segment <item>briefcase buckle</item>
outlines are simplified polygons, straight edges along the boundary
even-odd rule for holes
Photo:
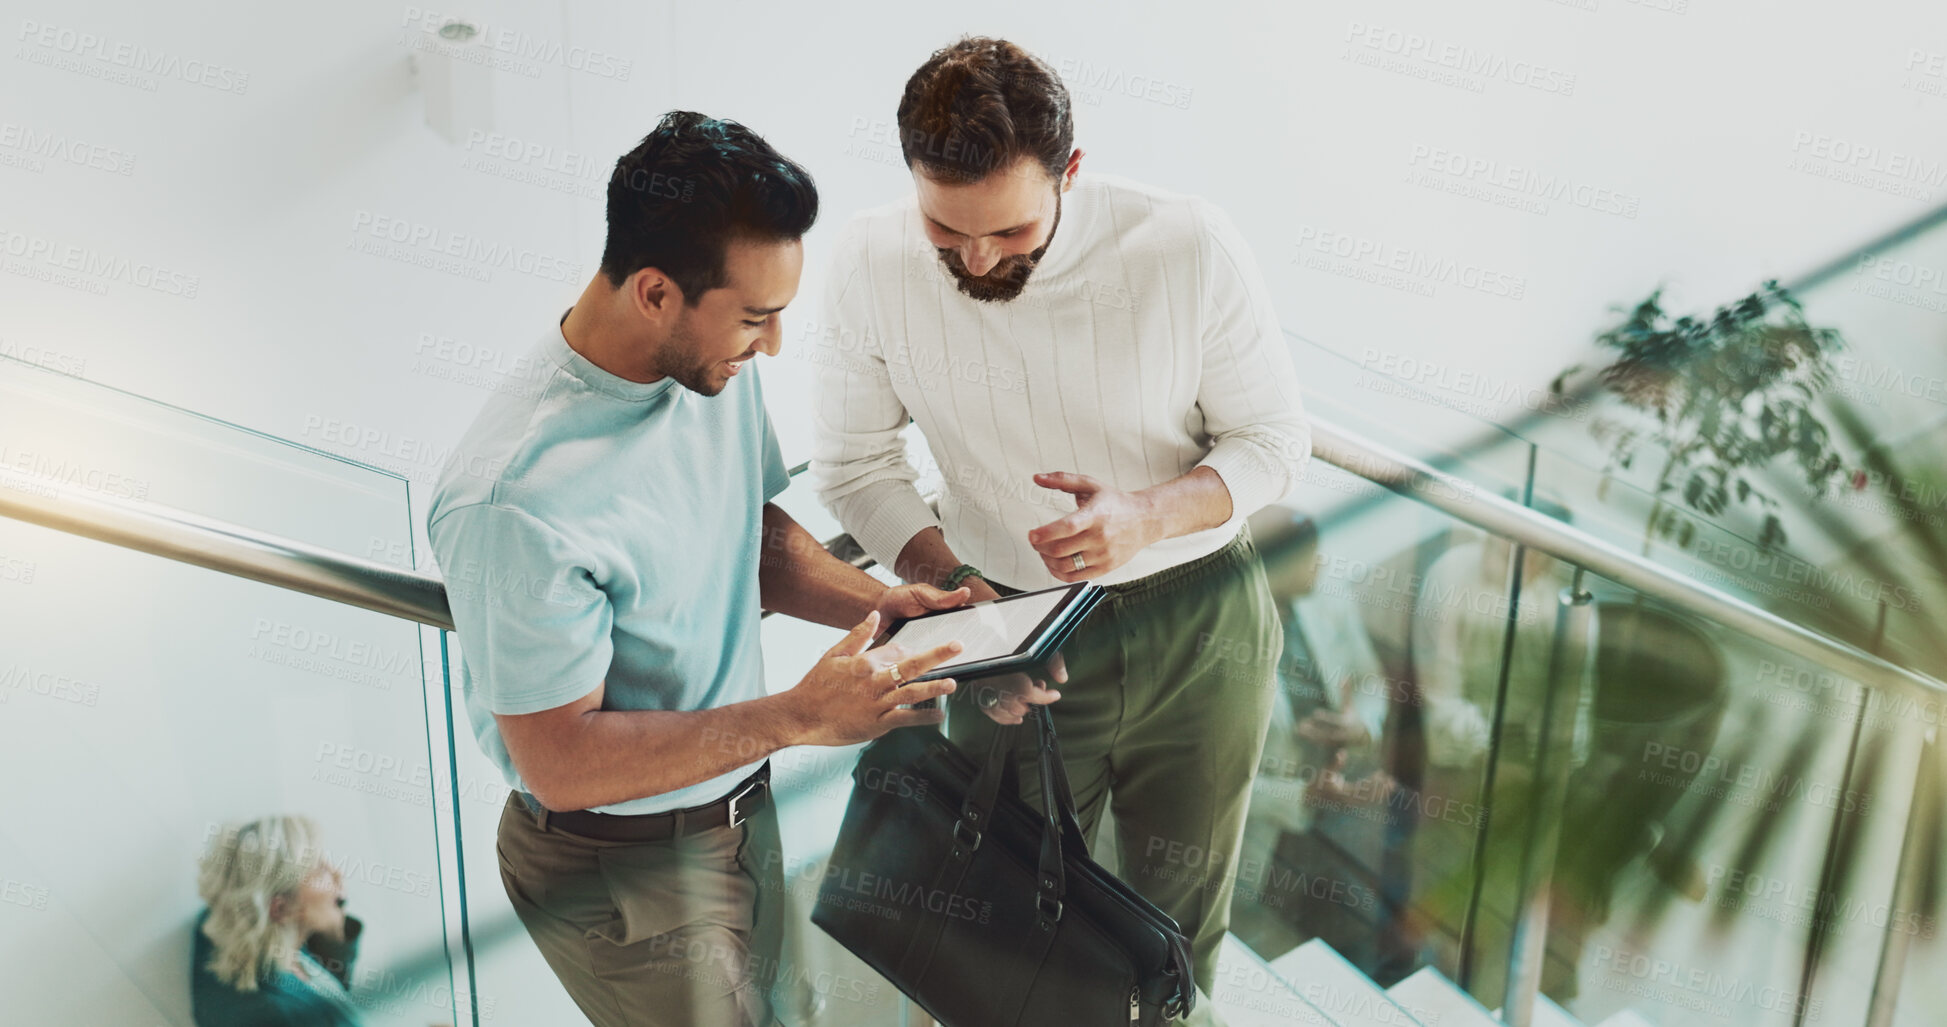
[[[1060,899],[1055,898],[1044,892],[1037,892],[1037,913],[1043,914],[1050,922],[1060,922],[1063,910],[1063,904]]]
[[[982,833],[976,829],[968,827],[964,820],[956,820],[952,833],[954,841],[965,849],[966,853],[971,853],[979,848],[983,838]]]

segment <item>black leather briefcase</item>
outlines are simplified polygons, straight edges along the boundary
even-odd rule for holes
[[[1187,1015],[1195,999],[1189,945],[1174,921],[1089,857],[1046,707],[1034,707],[1033,732],[1046,811],[1036,811],[1019,797],[1011,771],[1013,743],[1026,727],[999,730],[982,766],[932,728],[893,730],[866,748],[853,774],[855,785],[811,920],[880,973],[946,1027],[1084,1027],[1158,1024]]]

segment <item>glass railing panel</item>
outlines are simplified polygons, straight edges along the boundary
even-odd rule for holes
[[[1462,478],[1474,487],[1499,494],[1513,494],[1526,479],[1529,445],[1499,423],[1515,411],[1547,406],[1549,397],[1448,364],[1415,360],[1393,351],[1370,347],[1334,347],[1288,331],[1286,335],[1303,385],[1307,413],[1358,432],[1369,439]]]
[[[438,663],[429,681],[416,624],[16,521],[0,518],[0,776],[10,783],[0,844],[0,946],[8,957],[0,978],[9,1023],[191,1023],[192,963],[199,914],[198,861],[231,825],[272,816],[308,817],[316,829],[311,848],[293,854],[299,872],[329,864],[341,874],[344,910],[364,923],[348,972],[350,1000],[370,1024],[423,1025],[469,1019],[449,857],[438,786],[446,761]],[[0,362],[0,449],[6,450],[4,486],[177,506],[353,552],[410,538],[407,494],[400,480],[49,371]],[[329,903],[301,923],[329,934]]]
[[[1464,954],[1471,991],[1492,1007],[1502,1004],[1519,899],[1519,862],[1529,835],[1543,827],[1535,781],[1542,772],[1574,785],[1552,801],[1571,819],[1557,861],[1575,901],[1556,888],[1558,905],[1540,976],[1545,989],[1596,1022],[1635,999],[1677,1022],[1769,1022],[1777,1007],[1801,1007],[1863,1017],[1884,933],[1834,927],[1819,937],[1774,929],[1794,912],[1770,903],[1751,916],[1774,926],[1748,948],[1763,957],[1735,967],[1717,958],[1710,922],[1690,932],[1689,965],[1645,948],[1643,936],[1622,933],[1602,907],[1630,899],[1657,914],[1699,892],[1740,911],[1751,907],[1749,896],[1710,892],[1753,880],[1814,910],[1798,920],[1881,917],[1928,934],[1911,942],[1914,954],[1933,951],[1924,900],[1911,896],[1900,906],[1889,891],[1913,782],[1917,729],[1930,727],[1931,702],[1877,700],[1860,740],[1873,754],[1847,772],[1852,739],[1846,711],[1860,689],[1773,651],[1747,639],[1712,640],[1691,664],[1653,668],[1671,686],[1638,693],[1612,682],[1595,708],[1597,664],[1586,667],[1585,705],[1567,711],[1574,765],[1542,766],[1531,738],[1552,630],[1554,595],[1566,570],[1548,571],[1537,619],[1523,611],[1509,672],[1511,690],[1500,720],[1506,735],[1497,757],[1479,880],[1466,920],[1473,949]],[[1604,480],[1602,452],[1588,429],[1593,404],[1552,410],[1527,424],[1555,424],[1556,432],[1536,454],[1536,508],[1597,536],[1792,620],[1924,671],[1941,665],[1927,619],[1928,597],[1943,594],[1938,561],[1916,550],[1894,559],[1864,543],[1872,534],[1838,517],[1819,518],[1808,488],[1785,492],[1791,545],[1758,546],[1757,518],[1711,517],[1685,507],[1689,530],[1644,540],[1653,499],[1629,480]],[[1616,763],[1645,763],[1645,750],[1714,768],[1736,758],[1748,792],[1767,781],[1801,806],[1782,801],[1734,850],[1699,864],[1670,843],[1648,859],[1639,823],[1660,839],[1668,820],[1698,825],[1710,817],[1673,801],[1697,802],[1676,773],[1659,796],[1631,790]],[[1441,459],[1346,410],[1325,415],[1464,477],[1483,469],[1502,493],[1529,447],[1527,438],[1482,424],[1471,435],[1491,442],[1459,459]],[[1379,410],[1388,423],[1417,426],[1428,419],[1465,422],[1470,416],[1437,378],[1417,396],[1418,408],[1386,412],[1383,399],[1361,395],[1359,376],[1338,383],[1338,395],[1307,402]],[[1802,809],[1809,802],[1859,803],[1868,788],[1892,806],[1876,818],[1820,819]],[[1727,663],[1726,674],[1743,673],[1737,691],[1674,685],[1680,673]],[[1638,632],[1675,654],[1704,644],[1673,628]],[[1759,670],[1809,684],[1823,699],[1756,686]],[[1610,837],[1620,826],[1587,822],[1620,803],[1638,823],[1631,838]],[[1651,976],[1677,965],[1687,975],[1679,987],[1659,992],[1638,975],[1647,952]],[[1739,703],[1797,717],[1802,723],[1778,725],[1757,714],[1737,721]],[[1595,587],[1612,627],[1631,615],[1613,608],[1613,586]],[[1605,638],[1607,678],[1633,675]],[[1741,794],[1718,802],[1745,809],[1762,800]],[[1413,383],[1398,379],[1375,391],[1403,395]],[[1790,736],[1791,746],[1773,753],[1763,742]],[[1894,982],[1908,993],[1921,986],[1909,977]],[[1775,965],[1793,967],[1767,976],[1752,970]],[[1721,751],[1734,741],[1759,753]],[[1842,492],[1827,507],[1854,506]],[[1430,667],[1413,668],[1423,686]],[[1850,991],[1828,993],[1842,979]]]
[[[1326,941],[1358,969],[1386,986],[1429,964],[1456,980],[1463,975],[1467,906],[1476,870],[1474,851],[1487,821],[1481,751],[1497,710],[1491,693],[1483,705],[1429,704],[1429,661],[1448,634],[1467,641],[1447,679],[1472,673],[1492,680],[1501,657],[1498,645],[1477,644],[1504,628],[1509,609],[1505,583],[1435,571],[1455,565],[1451,554],[1480,548],[1480,534],[1451,517],[1316,460],[1296,495],[1252,520],[1284,631],[1272,710],[1235,877],[1231,930],[1262,957],[1272,961],[1314,937]],[[1213,639],[1213,658],[1247,666],[1248,657]]]
[[[1601,537],[1636,552],[1652,534],[1651,556],[1668,560],[1788,618],[1866,648],[1879,643],[1886,658],[1939,677],[1947,673],[1947,649],[1934,630],[1934,611],[1947,603],[1947,478],[1937,459],[1947,421],[1947,221],[1933,224],[1804,280],[1796,292],[1805,325],[1839,334],[1844,344],[1826,355],[1827,382],[1788,371],[1767,391],[1752,378],[1740,407],[1755,432],[1759,409],[1792,419],[1801,397],[1788,383],[1800,376],[1809,390],[1804,440],[1835,463],[1815,486],[1791,448],[1767,460],[1730,468],[1722,495],[1709,494],[1721,457],[1696,447],[1673,460],[1654,417],[1599,385],[1595,369],[1619,355],[1608,348],[1590,353],[1566,382],[1572,399],[1560,402],[1541,389],[1495,379],[1480,369],[1405,356],[1375,346],[1298,346],[1309,382],[1322,383],[1318,409],[1350,408],[1334,418],[1355,425],[1370,410],[1384,423],[1467,451],[1459,463],[1430,462],[1481,483],[1506,481],[1530,442],[1542,453],[1542,499],[1573,510]],[[1676,436],[1694,443],[1710,417],[1678,415]],[[1786,327],[1793,319],[1781,301],[1771,299],[1766,323]],[[1660,514],[1672,533],[1646,531],[1653,508]],[[1657,384],[1654,373],[1630,378],[1640,388]],[[1712,315],[1707,304],[1669,312]],[[1639,440],[1629,461],[1621,460],[1630,437]],[[1675,367],[1673,376],[1699,373],[1700,367]],[[1727,404],[1720,425],[1739,416]],[[1409,441],[1394,446],[1422,457]]]
[[[1876,995],[1882,991],[1893,1006],[1893,1023],[1924,1024],[1932,1021],[1947,1000],[1947,984],[1934,969],[1947,964],[1947,901],[1943,901],[1942,885],[1947,879],[1947,819],[1943,819],[1943,799],[1947,797],[1947,764],[1943,764],[1942,732],[1938,725],[1929,723],[1915,779],[1900,879],[1885,915],[1891,925],[1874,978]]]
[[[1555,512],[1580,530],[1796,623],[1879,655],[1896,664],[1939,677],[1947,668],[1947,645],[1937,631],[1938,612],[1947,606],[1947,565],[1921,554],[1893,555],[1866,536],[1867,526],[1853,523],[1841,498],[1796,497],[1793,512],[1802,520],[1782,540],[1763,545],[1760,527],[1741,517],[1715,516],[1699,511],[1677,490],[1661,497],[1545,448],[1537,454],[1538,505]],[[1822,526],[1805,519],[1807,513],[1830,517]]]
[[[1855,449],[1874,449],[1887,456],[1894,480],[1875,480],[1868,493],[1882,500],[1913,497],[1900,469],[1922,470],[1938,462],[1926,458],[1938,450],[1939,433],[1947,416],[1947,311],[1947,218],[1936,216],[1913,231],[1853,255],[1802,284],[1796,292],[1810,323],[1837,329],[1848,343],[1834,361],[1835,379],[1828,395],[1833,408],[1846,414],[1837,430]],[[1947,514],[1947,506],[1937,494],[1922,497],[1916,506],[1927,515]]]
[[[1892,604],[1885,633],[1890,657],[1938,677],[1947,677],[1947,651],[1936,628],[1947,596],[1940,577],[1947,572],[1947,475],[1939,458],[1947,428],[1947,256],[1947,221],[1937,216],[1908,235],[1859,253],[1805,284],[1798,293],[1809,322],[1838,330],[1848,345],[1834,359],[1834,381],[1826,391],[1825,416],[1839,448],[1848,455],[1849,477],[1831,499],[1804,511],[1806,538],[1831,535],[1844,560],[1830,562],[1861,577],[1872,576],[1910,589],[1905,602]]]
[[[1542,672],[1510,675],[1509,723],[1545,724],[1546,747],[1511,729],[1500,749],[1488,880],[1481,899],[1482,925],[1499,925],[1482,956],[1482,967],[1504,979],[1517,917],[1526,911],[1519,869],[1547,870],[1545,938],[1532,933],[1541,991],[1591,1024],[1626,1009],[1664,1025],[1862,1023],[1887,930],[1920,929],[1927,912],[1894,906],[1893,889],[1918,757],[1921,709],[1905,699],[1875,695],[1813,663],[1591,577],[1586,614],[1571,613],[1560,633],[1552,616],[1520,631],[1562,651]]]
[[[410,567],[412,538],[404,478],[284,440],[62,373],[57,369],[0,356],[0,488],[35,491],[64,486],[80,495],[170,507],[356,556]]]

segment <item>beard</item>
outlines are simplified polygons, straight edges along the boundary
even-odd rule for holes
[[[938,248],[939,259],[954,281],[959,291],[970,298],[983,302],[1004,302],[1013,300],[1025,289],[1030,277],[1049,248],[1059,227],[1062,199],[1058,186],[1056,193],[1057,205],[1048,238],[1043,244],[1029,253],[1011,255],[1002,259],[984,276],[971,275],[956,250]]]
[[[666,366],[659,368],[660,373],[673,379],[682,387],[706,397],[718,396],[727,386],[728,380],[720,371],[722,361],[709,361],[700,354],[700,348],[688,322],[688,314],[686,310],[672,330],[672,335],[664,350]]]

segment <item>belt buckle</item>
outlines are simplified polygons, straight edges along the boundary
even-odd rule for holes
[[[728,826],[733,828],[741,826],[748,818],[740,809],[740,803],[758,789],[764,786],[765,782],[761,778],[751,781],[728,800],[729,821]]]

